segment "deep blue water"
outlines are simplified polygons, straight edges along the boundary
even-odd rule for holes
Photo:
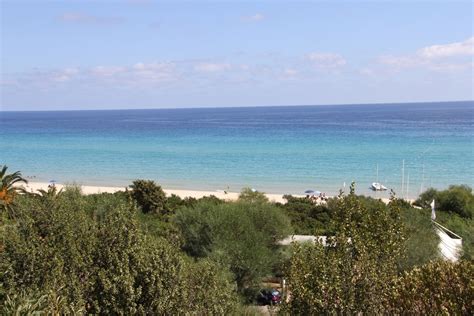
[[[451,184],[473,184],[473,168],[474,102],[446,102],[441,103],[365,105],[313,106],[139,110],[39,112],[0,112],[0,164],[7,164],[11,170],[21,170],[23,174],[37,181],[48,181],[53,178],[61,182],[76,182],[95,185],[125,185],[138,178],[153,179],[168,188],[206,189],[221,190],[229,186],[232,191],[247,186],[268,192],[299,193],[309,188],[335,193],[344,184],[356,180],[358,192],[367,194],[370,183],[376,180],[377,164],[379,181],[400,192],[402,160],[405,160],[405,181],[409,177],[409,196],[416,196],[422,188],[430,186],[443,188]]]

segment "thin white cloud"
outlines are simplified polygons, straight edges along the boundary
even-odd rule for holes
[[[174,63],[167,62],[144,63],[140,62],[130,66],[99,66],[92,68],[89,72],[94,78],[110,81],[118,81],[126,83],[142,83],[147,82],[152,83],[169,82],[178,79],[178,73]]]
[[[9,75],[10,80],[26,85],[44,86],[51,85],[62,85],[72,83],[78,84],[99,83],[106,83],[121,84],[131,86],[151,84],[153,85],[175,81],[179,79],[180,73],[176,68],[174,64],[169,62],[163,62],[161,63],[139,63],[129,66],[107,66],[101,65],[89,68],[76,68],[72,67],[60,69],[42,70],[36,70],[29,72],[19,74]]]
[[[456,72],[463,71],[471,69],[474,69],[474,62],[466,62],[464,63],[434,63],[429,65],[429,69],[434,71],[447,72]]]
[[[73,79],[80,73],[79,69],[75,68],[66,68],[61,70],[51,73],[50,79],[53,81],[58,82],[64,82],[69,81]]]
[[[259,22],[265,19],[265,17],[264,15],[260,13],[258,13],[251,15],[247,16],[243,16],[242,19],[246,21],[255,22]]]
[[[422,65],[425,65],[427,61],[416,57],[417,56],[400,56],[388,55],[385,55],[378,57],[377,61],[381,64],[387,65],[390,66],[397,68],[403,68],[414,67]]]
[[[93,74],[100,77],[111,77],[124,72],[126,71],[126,67],[110,66],[97,66],[92,69],[91,72]]]
[[[377,61],[379,65],[389,66],[391,68],[398,71],[403,69],[416,68],[442,72],[452,72],[469,70],[473,68],[472,56],[474,55],[474,50],[473,46],[474,42],[474,38],[472,37],[464,41],[440,45],[434,45],[422,48],[409,55],[386,55],[378,57]],[[466,60],[467,57],[471,60]]]
[[[291,68],[286,68],[285,70],[284,68],[281,74],[280,78],[284,80],[295,80],[298,78],[299,72],[298,70]]]
[[[79,12],[66,12],[59,16],[59,20],[66,23],[89,24],[101,25],[105,25],[118,24],[124,21],[124,19],[120,17],[102,17],[88,14]]]
[[[358,70],[359,74],[365,76],[370,77],[374,77],[376,73],[375,72],[374,70],[369,67],[363,67]]]
[[[441,45],[434,45],[422,48],[418,51],[418,55],[422,57],[429,58],[442,58],[458,56],[470,56],[474,55],[474,37],[473,37],[461,42],[457,42]]]
[[[178,72],[174,63],[168,62],[156,62],[154,63],[137,63],[131,68],[130,72],[135,78],[147,81],[156,82],[167,82],[175,80],[179,78]]]
[[[99,65],[92,67],[54,69],[44,70],[33,70],[29,72],[10,74],[8,79],[17,82],[25,87],[31,86],[50,87],[71,85],[86,86],[106,86],[111,85],[131,88],[142,87],[161,87],[194,84],[213,84],[220,83],[225,84],[259,82],[264,82],[268,80],[298,80],[304,78],[312,78],[315,74],[314,69],[318,72],[325,71],[329,73],[337,72],[346,62],[340,55],[327,53],[313,53],[306,56],[306,58],[296,57],[288,59],[272,59],[267,56],[262,60],[258,58],[251,63],[230,62],[217,59],[199,60],[179,60],[171,62],[139,62],[129,65]],[[9,84],[3,83],[4,87]]]
[[[312,53],[307,54],[306,59],[310,61],[315,67],[320,68],[338,68],[343,66],[347,63],[346,61],[341,55],[333,53],[312,52]]]
[[[225,71],[229,70],[233,67],[230,64],[226,63],[199,63],[194,66],[194,70],[198,72],[209,73],[213,73]]]

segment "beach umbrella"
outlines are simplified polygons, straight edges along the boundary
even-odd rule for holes
[[[320,195],[322,192],[321,191],[313,190],[306,190],[304,193],[308,195]]]

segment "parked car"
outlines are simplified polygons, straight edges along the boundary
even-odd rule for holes
[[[278,290],[274,289],[262,289],[261,291],[260,289],[257,299],[257,303],[261,305],[275,305],[281,303],[281,294]]]

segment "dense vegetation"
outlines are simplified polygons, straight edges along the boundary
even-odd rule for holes
[[[297,245],[290,262],[289,277],[292,298],[286,308],[291,314],[310,315],[334,312],[338,314],[356,314],[360,312],[371,314],[381,314],[385,308],[384,301],[392,289],[387,281],[397,274],[397,263],[402,254],[403,248],[402,222],[396,200],[387,207],[380,203],[370,211],[354,193],[353,188],[349,196],[338,199],[336,207],[333,213],[335,235],[328,238],[325,246],[319,243],[308,245]]]
[[[192,311],[223,313],[231,311],[235,303],[234,288],[231,278],[213,263],[205,260],[195,261],[188,260],[164,238],[156,238],[140,229],[137,209],[122,196],[107,194],[84,197],[76,188],[66,190],[53,202],[52,197],[26,196],[18,200],[15,222],[5,227],[3,238],[1,260],[2,301],[6,301],[4,311],[14,311],[30,302],[41,302],[40,307],[50,313],[65,313],[80,312],[104,314],[141,314],[186,313]],[[196,285],[206,279],[200,286],[202,292],[196,291]]]
[[[474,215],[474,196],[470,187],[463,185],[452,185],[446,190],[441,191],[431,188],[421,194],[419,198],[416,200],[415,204],[424,208],[428,208],[432,201],[434,199],[438,210],[458,215],[463,218],[472,219]]]
[[[463,256],[465,259],[474,260],[474,196],[470,187],[463,185],[451,185],[448,189],[440,191],[431,188],[420,195],[415,204],[426,209],[430,208],[429,204],[435,199],[437,221],[459,235],[463,238]]]
[[[473,311],[472,215],[472,193],[468,187],[451,187],[449,192],[429,190],[417,201],[424,209],[416,209],[404,201],[395,199],[388,205],[377,200],[350,194],[331,199],[326,204],[316,205],[308,199],[288,196],[286,204],[272,203],[262,193],[244,189],[236,202],[224,201],[212,196],[200,199],[166,196],[161,187],[152,181],[136,180],[125,193],[83,195],[76,186],[59,191],[54,187],[34,194],[24,192],[12,184],[23,182],[20,173],[9,174],[4,167],[0,179],[1,232],[0,251],[0,310],[2,314],[27,314],[37,312],[49,314],[242,314],[244,305],[253,303],[256,291],[262,287],[262,280],[277,276],[286,278],[289,282],[290,300],[279,309],[284,313],[299,314],[332,313],[442,313],[469,314]],[[464,260],[457,264],[438,262],[437,237],[431,225],[429,204],[433,198],[438,202],[438,220],[461,235],[469,244],[464,244]],[[278,246],[278,241],[293,233],[328,236],[326,248],[319,244],[297,244],[287,247]]]
[[[262,277],[269,275],[277,259],[276,242],[284,238],[291,233],[291,227],[288,219],[282,210],[259,198],[249,198],[244,193],[236,203],[214,203],[210,201],[200,201],[193,207],[186,207],[177,212],[175,222],[184,238],[183,250],[191,256],[208,258],[224,267],[228,267],[233,274],[238,289],[243,293],[250,288],[257,287]]]

